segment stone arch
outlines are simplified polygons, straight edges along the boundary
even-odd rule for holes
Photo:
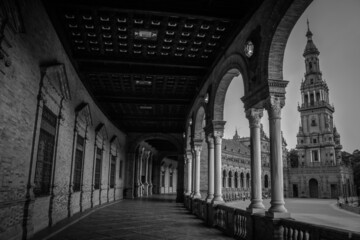
[[[169,134],[158,133],[154,134],[155,133],[150,133],[148,134],[144,134],[136,136],[131,142],[130,140],[129,149],[128,147],[129,152],[135,152],[136,147],[142,142],[152,139],[159,139],[168,141],[173,144],[176,148],[178,152],[180,152],[182,148],[183,145],[181,140],[177,137],[173,135]]]
[[[294,0],[285,13],[283,17],[280,21],[277,26],[274,34],[272,37],[269,48],[269,54],[267,59],[265,59],[266,64],[267,68],[267,78],[275,80],[283,80],[283,59],[287,41],[291,32],[291,31],[302,14],[312,1],[313,0]]]
[[[204,120],[206,116],[206,113],[204,104],[200,104],[200,105],[196,111],[194,118],[194,124],[193,122],[194,128],[194,138],[197,139],[204,139],[204,128],[206,124],[204,124]]]
[[[222,70],[218,76],[214,80],[216,83],[214,89],[211,91],[213,92],[211,100],[212,118],[214,120],[223,120],[223,116],[225,99],[226,93],[229,86],[234,77],[238,76],[240,73],[242,76],[244,87],[244,95],[248,94],[248,75],[247,71],[246,62],[241,55],[237,54],[233,54],[225,60],[220,68]]]

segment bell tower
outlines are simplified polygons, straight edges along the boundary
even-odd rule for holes
[[[297,138],[297,147],[299,154],[299,164],[303,166],[313,166],[336,165],[341,162],[341,152],[340,137],[334,125],[333,120],[334,107],[329,102],[329,89],[326,82],[322,77],[322,72],[320,71],[319,58],[320,53],[313,41],[313,36],[309,26],[309,21],[307,21],[307,34],[306,32],[307,41],[303,56],[305,59],[305,79],[301,84],[301,105],[297,107],[301,117],[301,121]]]

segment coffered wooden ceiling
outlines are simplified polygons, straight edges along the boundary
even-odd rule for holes
[[[69,56],[81,79],[97,104],[110,119],[125,132],[150,132],[179,133],[184,131],[186,116],[199,90],[221,55],[259,6],[263,0],[179,0],[175,1],[167,0],[115,0],[90,1],[70,0],[55,1],[43,0],[44,4],[55,28]]]

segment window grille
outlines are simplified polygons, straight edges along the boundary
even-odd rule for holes
[[[45,105],[43,108],[43,110],[40,131],[38,147],[35,175],[34,184],[35,184],[34,191],[35,196],[47,195],[50,193],[50,189],[52,174],[52,169],[54,150],[56,129],[57,119],[56,115],[49,110]]]
[[[95,178],[94,189],[99,189],[100,187],[101,177],[102,159],[102,149],[98,148],[97,147],[96,153],[96,157],[95,174]]]
[[[110,188],[114,188],[115,184],[115,178],[116,162],[116,156],[112,155],[111,156],[111,164],[110,179]]]
[[[85,141],[84,138],[79,135],[77,137],[76,151],[75,156],[74,181],[73,190],[75,192],[79,190],[80,192],[82,180],[81,182],[82,177],[83,165],[83,159],[84,145]]]

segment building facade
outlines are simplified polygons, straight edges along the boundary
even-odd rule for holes
[[[298,163],[289,164],[285,176],[289,185],[289,193],[291,197],[330,198],[336,198],[339,196],[350,196],[354,194],[354,190],[353,173],[350,164],[346,164],[342,161],[340,135],[337,130],[333,120],[334,106],[330,104],[329,97],[329,89],[324,79],[320,70],[319,59],[319,51],[313,42],[312,37],[313,35],[308,26],[307,35],[307,43],[303,55],[305,59],[305,79],[301,84],[301,105],[297,107],[301,117],[301,122],[297,136]]]
[[[223,139],[222,160],[222,183],[224,200],[229,201],[250,198],[251,192],[251,154],[250,137],[239,137],[237,129],[232,139]],[[268,198],[270,194],[271,183],[270,178],[270,139],[263,130],[263,126],[262,124],[260,129],[261,143],[261,178],[262,194],[263,198]],[[283,137],[283,159],[286,159],[287,151],[286,146],[286,142]]]

